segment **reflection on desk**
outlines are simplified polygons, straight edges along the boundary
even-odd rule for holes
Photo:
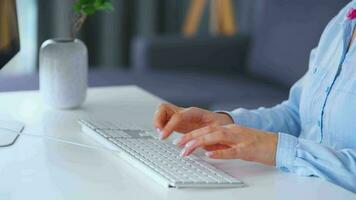
[[[292,174],[281,172],[273,168],[253,163],[236,160],[226,161],[208,161],[244,182],[249,186],[244,188],[224,189],[172,189],[164,188],[120,159],[115,152],[105,150],[98,148],[89,148],[38,137],[26,136],[21,136],[14,146],[0,150],[0,199],[110,199],[174,199],[237,199],[320,199],[355,199],[355,195],[339,187],[318,178],[299,177]],[[84,116],[93,115],[100,118],[117,120],[121,122],[130,122],[134,121],[140,126],[151,128],[152,117],[157,105],[163,101],[134,86],[126,87],[116,87],[94,88],[89,90],[87,102],[78,110],[61,111],[51,110],[41,106],[38,91],[4,93],[0,94],[1,103],[0,108],[3,115],[27,123],[23,134],[33,134],[39,136],[49,136],[95,147],[100,145],[82,133],[76,121]]]

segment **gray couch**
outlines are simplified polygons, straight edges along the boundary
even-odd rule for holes
[[[209,38],[185,39],[178,36],[173,36],[150,38],[137,38],[132,45],[132,62],[134,70],[127,70],[119,69],[90,71],[89,82],[90,86],[124,85],[135,84],[171,102],[184,106],[198,106],[213,109],[232,109],[238,107],[255,108],[261,106],[271,106],[280,102],[288,97],[289,87],[304,74],[307,69],[308,58],[310,50],[316,46],[322,31],[330,19],[349,1],[345,0],[257,0],[256,4],[256,17],[257,21],[252,35],[241,34],[231,38]],[[23,89],[38,89],[38,75],[30,75],[32,76],[0,77],[0,91],[5,91]]]
[[[161,84],[158,90],[150,88],[155,94],[180,105],[193,105],[204,106],[214,109],[232,109],[239,106],[250,108],[261,106],[268,106],[276,104],[287,98],[289,87],[303,75],[307,69],[310,50],[316,46],[323,29],[338,11],[350,1],[347,0],[261,0],[256,2],[256,22],[253,34],[251,36],[239,34],[231,38],[208,38],[186,39],[179,36],[149,38],[139,37],[133,43],[132,62],[137,74],[153,74],[162,79],[169,79]],[[195,74],[188,77],[181,74]],[[165,73],[171,73],[167,78]]]

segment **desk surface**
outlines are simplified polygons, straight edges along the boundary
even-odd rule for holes
[[[300,177],[279,171],[273,168],[253,163],[235,160],[231,161],[211,161],[215,166],[244,181],[249,187],[232,189],[169,189],[157,184],[142,173],[137,173],[136,169],[131,167],[113,152],[97,148],[101,146],[80,131],[80,127],[76,121],[81,118],[91,116],[106,119],[113,119],[125,123],[134,123],[145,128],[151,128],[152,115],[156,107],[162,100],[134,86],[116,87],[94,88],[89,90],[87,101],[80,109],[65,111],[54,110],[41,106],[41,102],[37,91],[0,93],[0,118],[11,118],[27,123],[23,134],[14,146],[0,150],[0,199],[64,199],[68,200],[89,199],[155,199],[193,199],[265,199],[356,199],[355,195],[337,186],[317,178]],[[73,142],[91,146],[92,148],[70,144],[50,139],[49,136]]]

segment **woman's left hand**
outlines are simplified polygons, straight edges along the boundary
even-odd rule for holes
[[[268,165],[275,165],[276,149],[277,147],[278,135],[273,133],[263,131],[244,127],[237,125],[228,125],[226,126],[209,126],[198,129],[186,134],[176,141],[175,144],[184,147],[182,151],[182,156],[188,156],[195,150],[198,148],[203,148],[207,149],[206,156],[217,159],[240,159],[248,161],[252,161],[262,163]],[[220,145],[223,148],[215,149],[209,149],[208,146]]]

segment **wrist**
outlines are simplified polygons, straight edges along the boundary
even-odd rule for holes
[[[223,125],[221,126],[225,125],[232,124],[234,123],[233,119],[230,115],[226,113],[218,112],[219,113],[215,113],[217,121],[218,121],[219,125]]]
[[[272,149],[272,165],[275,166],[276,166],[276,160],[277,150],[278,138],[278,134],[272,134],[272,139],[271,141],[272,145],[271,143],[272,147],[271,147]]]
[[[276,156],[277,148],[278,138],[278,134],[270,133],[269,147],[270,151],[270,162],[269,164],[273,166],[276,166]]]

